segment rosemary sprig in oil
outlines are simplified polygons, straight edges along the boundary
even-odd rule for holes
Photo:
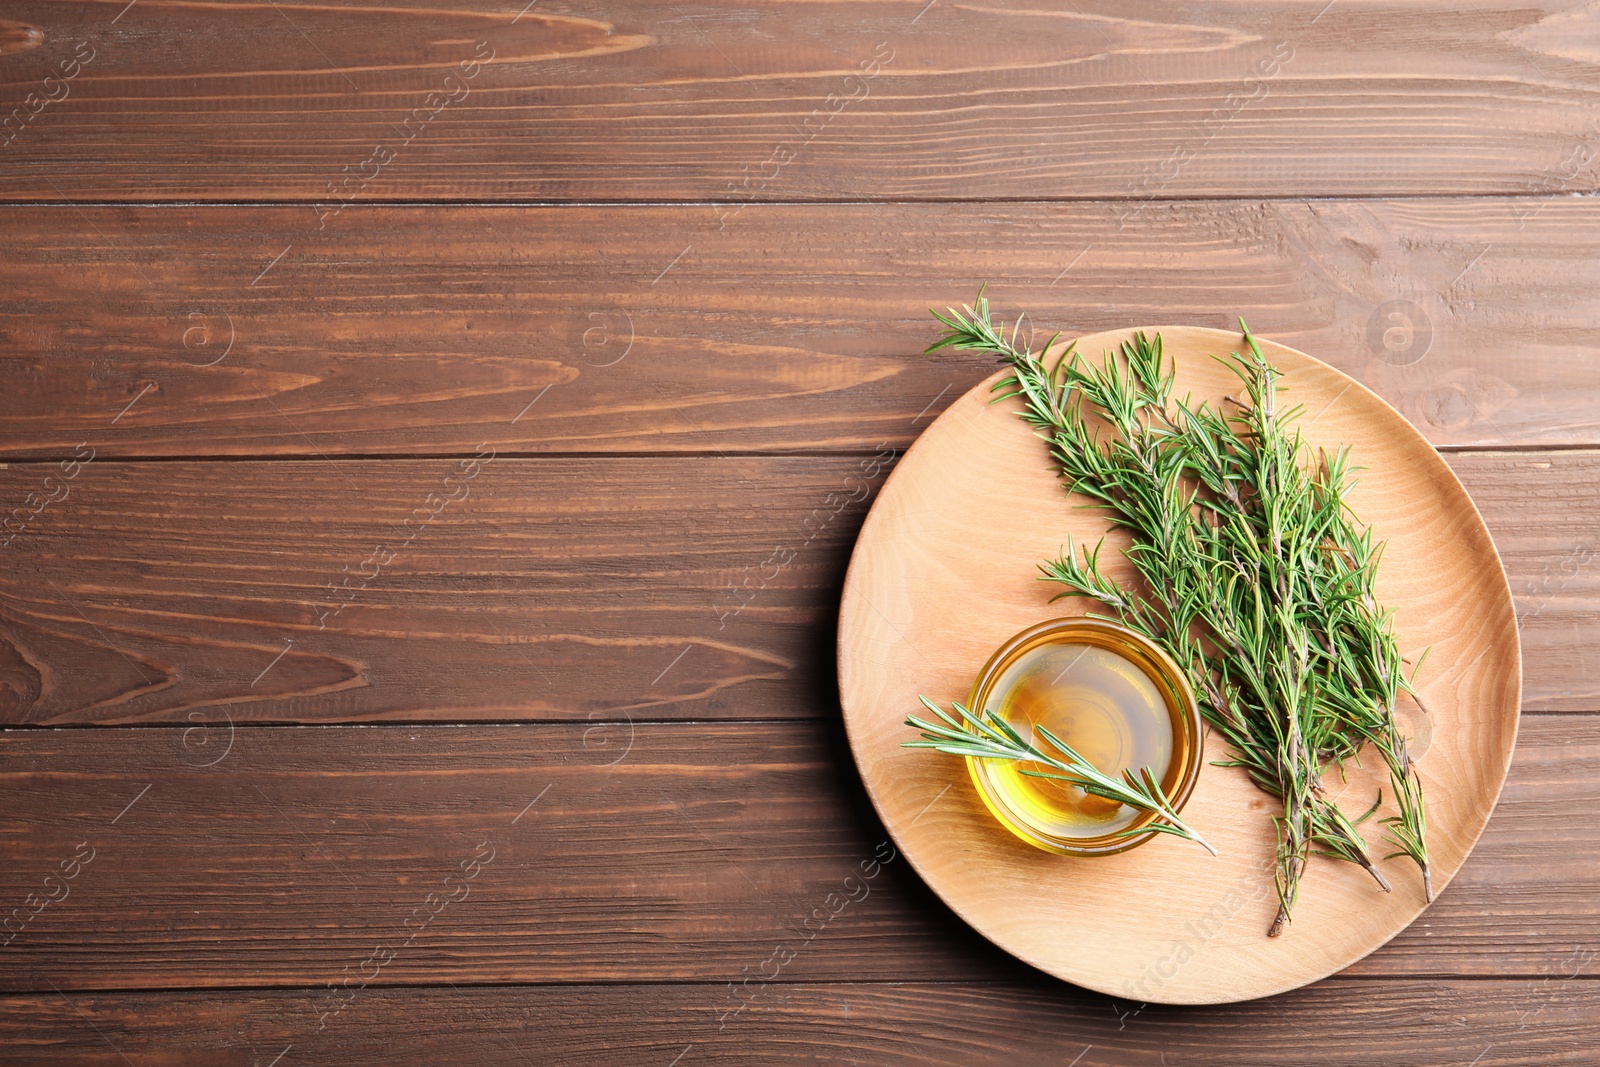
[[[1115,620],[1160,642],[1188,672],[1204,717],[1233,750],[1228,763],[1242,768],[1259,788],[1280,799],[1276,882],[1280,909],[1268,933],[1276,937],[1289,920],[1309,855],[1320,854],[1358,864],[1389,890],[1357,826],[1367,815],[1350,820],[1324,788],[1324,778],[1370,745],[1382,756],[1399,812],[1385,821],[1387,842],[1418,865],[1428,899],[1432,895],[1421,784],[1394,714],[1402,693],[1415,698],[1393,635],[1390,615],[1377,604],[1373,589],[1382,546],[1357,522],[1346,503],[1352,469],[1347,450],[1310,458],[1293,424],[1299,409],[1278,410],[1278,377],[1241,320],[1247,352],[1223,359],[1243,385],[1244,398],[1229,398],[1227,410],[1172,398],[1173,377],[1158,336],[1137,335],[1094,365],[1067,346],[1046,364],[1058,334],[1038,353],[993,321],[981,292],[974,306],[935,315],[947,330],[931,347],[990,352],[1013,369],[996,390],[1023,403],[1022,416],[1048,444],[1069,492],[1080,494],[1132,537],[1125,554],[1140,581],[1124,586],[1100,571],[1099,546],[1080,548],[1069,541],[1061,556],[1041,567],[1043,579],[1065,587],[1059,595],[1093,600]]]
[[[989,709],[977,715],[958,702],[952,704],[959,720],[922,695],[921,702],[939,721],[908,717],[905,723],[922,731],[922,741],[903,742],[904,747],[927,748],[954,755],[1038,764],[1049,769],[1023,768],[1018,772],[1026,776],[1066,782],[1090,794],[1157,815],[1154,821],[1121,831],[1113,837],[1131,837],[1150,831],[1166,833],[1196,842],[1216,856],[1216,850],[1197,832],[1182,821],[1154,773],[1146,766],[1137,774],[1124,770],[1121,779],[1105,774],[1048,729],[1036,724],[1033,729],[1058,755],[1023,737],[1007,720]]]

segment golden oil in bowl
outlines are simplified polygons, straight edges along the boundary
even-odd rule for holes
[[[1149,767],[1177,808],[1182,808],[1198,775],[1200,722],[1193,696],[1181,671],[1160,647],[1131,630],[1099,620],[1079,618],[1042,623],[1012,638],[995,653],[974,685],[971,708],[993,710],[1026,738],[1040,725],[1055,734],[1101,771],[1113,776]],[[1154,831],[1119,837],[1150,822],[1153,815],[1087,793],[1070,783],[1024,775],[1013,761],[968,758],[968,766],[981,798],[1001,823],[1026,842],[1059,854],[1098,855],[1124,851],[1155,835]]]

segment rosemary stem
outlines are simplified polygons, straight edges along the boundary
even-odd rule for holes
[[[1010,368],[994,398],[1019,400],[1021,417],[1045,440],[1065,487],[1130,535],[1133,582],[1114,580],[1099,569],[1098,547],[1067,544],[1059,557],[1042,565],[1042,578],[1063,588],[1059,596],[1087,598],[1110,610],[1114,618],[1161,643],[1187,671],[1205,720],[1222,735],[1255,784],[1280,799],[1276,882],[1280,908],[1269,932],[1276,936],[1288,922],[1312,853],[1355,863],[1391,889],[1361,834],[1324,792],[1321,780],[1370,745],[1386,763],[1395,814],[1380,820],[1386,842],[1417,864],[1426,898],[1433,898],[1422,786],[1394,711],[1400,692],[1415,697],[1386,612],[1378,605],[1374,583],[1383,545],[1357,523],[1347,501],[1353,468],[1346,451],[1310,455],[1294,426],[1300,409],[1279,405],[1280,374],[1241,320],[1242,350],[1223,358],[1242,386],[1222,407],[1172,399],[1173,371],[1159,338],[1137,334],[1094,364],[1053,338],[1038,355],[994,322],[982,291],[973,305],[934,314],[946,330],[931,347],[991,353]]]

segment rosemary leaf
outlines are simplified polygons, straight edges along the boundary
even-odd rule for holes
[[[1381,821],[1386,842],[1418,866],[1427,898],[1432,896],[1421,782],[1394,713],[1402,697],[1418,702],[1393,636],[1391,615],[1377,604],[1374,588],[1383,545],[1355,519],[1347,501],[1355,470],[1347,451],[1312,455],[1293,426],[1299,409],[1278,407],[1279,370],[1269,363],[1241,319],[1244,350],[1219,358],[1239,379],[1242,395],[1217,406],[1172,397],[1173,373],[1158,336],[1138,334],[1095,363],[1052,340],[1037,354],[994,321],[982,290],[973,305],[934,314],[946,331],[930,348],[990,352],[1012,370],[995,386],[996,400],[1017,398],[1022,419],[1043,439],[1065,485],[1132,538],[1126,556],[1138,579],[1129,585],[1110,579],[1100,568],[1101,545],[1079,546],[1070,537],[1058,558],[1041,564],[1041,579],[1061,587],[1056,596],[1088,599],[1121,623],[1159,642],[1187,672],[1205,719],[1233,751],[1221,764],[1242,768],[1257,787],[1278,798],[1277,915],[1268,933],[1276,937],[1289,921],[1309,855],[1325,855],[1360,866],[1389,891],[1356,825],[1326,792],[1322,780],[1370,747],[1381,755],[1398,813]],[[991,719],[976,719],[958,705],[961,720],[940,713],[946,732],[913,744],[994,758],[1034,759],[1038,747],[1005,734]],[[1186,836],[1160,796],[1143,796],[1164,818],[1151,826]]]
[[[1126,771],[1121,779],[1105,774],[1064,741],[1040,725],[1033,729],[1055,753],[1022,736],[1007,720],[991,711],[975,714],[959,702],[952,704],[959,720],[922,695],[921,703],[939,719],[935,722],[909,715],[905,724],[921,731],[922,740],[903,742],[904,747],[931,749],[953,755],[1031,763],[1051,768],[1043,771],[1033,767],[1019,769],[1023,775],[1067,782],[1091,794],[1157,815],[1155,821],[1115,835],[1130,836],[1150,830],[1171,833],[1200,844],[1215,856],[1217,851],[1179,817],[1169,797],[1149,768],[1143,768],[1138,776]]]

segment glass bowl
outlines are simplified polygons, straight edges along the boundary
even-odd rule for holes
[[[969,705],[975,714],[991,708],[1028,738],[1035,723],[1044,725],[1103,772],[1115,776],[1149,766],[1179,813],[1193,791],[1202,758],[1202,725],[1194,695],[1181,669],[1163,649],[1141,634],[1114,623],[1083,617],[1048,621],[1026,629],[999,646],[974,683]],[[1027,844],[1060,855],[1095,856],[1124,852],[1158,835],[1156,830],[1139,831],[1157,816],[1088,794],[1066,783],[1021,776],[1011,761],[967,757],[967,766],[980,797],[999,822]]]

